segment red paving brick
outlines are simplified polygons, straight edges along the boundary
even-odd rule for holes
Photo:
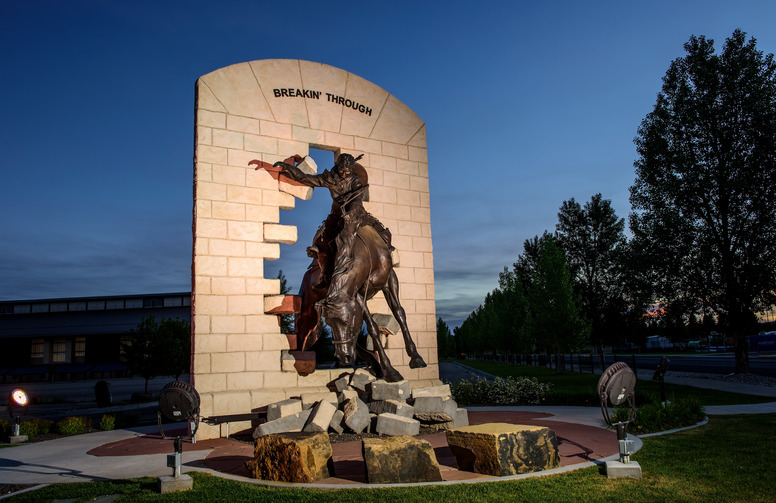
[[[485,411],[469,411],[469,424],[478,424],[500,422],[506,423],[545,426],[554,430],[559,441],[559,450],[562,466],[566,466],[583,463],[617,454],[618,449],[616,433],[601,428],[559,421],[547,420],[553,415],[538,412]],[[206,467],[219,472],[249,477],[245,462],[253,457],[253,445],[226,439],[214,439],[193,443],[184,440],[184,451],[211,449],[204,462]],[[342,484],[366,482],[360,441],[332,444],[335,476],[319,481],[323,483]],[[88,452],[96,456],[119,456],[170,453],[172,449],[172,438],[163,439],[158,435],[143,436],[102,445]],[[479,474],[458,470],[455,458],[447,444],[444,432],[418,437],[429,441],[436,454],[444,480],[460,480],[486,477]]]

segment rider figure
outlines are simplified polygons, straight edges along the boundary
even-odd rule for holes
[[[348,269],[352,259],[351,252],[353,241],[357,232],[362,226],[372,225],[391,250],[391,232],[363,208],[363,200],[368,197],[368,182],[366,170],[356,161],[362,157],[355,158],[351,155],[342,153],[338,156],[333,168],[317,175],[306,174],[296,167],[283,162],[277,162],[274,166],[282,166],[282,173],[307,186],[328,188],[332,197],[332,205],[330,213],[316,233],[311,246],[307,248],[308,256],[318,259],[321,270],[321,279],[320,286],[325,286],[331,277],[333,286],[331,293],[340,293],[335,278]]]

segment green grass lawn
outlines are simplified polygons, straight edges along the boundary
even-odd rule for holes
[[[551,383],[552,387],[545,403],[555,405],[584,405],[599,406],[599,401],[596,395],[596,388],[600,375],[595,374],[565,371],[559,374],[553,369],[534,366],[515,365],[475,360],[457,360],[457,362],[499,377],[534,377],[543,383]],[[705,405],[729,405],[772,402],[775,398],[749,395],[674,384],[666,383],[666,393],[669,401],[681,396],[695,396]],[[635,389],[637,400],[643,402],[656,401],[659,396],[659,383],[650,380],[639,379]]]
[[[530,502],[663,502],[772,502],[776,493],[776,479],[771,474],[776,439],[769,432],[776,431],[776,414],[716,416],[705,426],[673,434],[644,439],[644,448],[632,457],[642,465],[644,480],[608,480],[597,466],[564,474],[516,481],[440,486],[375,489],[323,490],[270,488],[194,473],[194,489],[188,492],[164,495],[157,494],[156,480],[149,478],[123,481],[65,484],[54,485],[10,498],[9,503],[36,502],[75,498],[85,502],[101,495],[121,495],[115,502],[291,502],[364,502],[375,501],[428,503],[432,501],[465,502],[521,501]]]

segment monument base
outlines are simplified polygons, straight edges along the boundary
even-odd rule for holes
[[[158,477],[159,492],[163,494],[165,493],[185,491],[189,490],[193,488],[193,479],[188,475],[181,475],[177,477],[169,476]]]
[[[638,462],[632,461],[629,463],[623,463],[619,461],[606,461],[606,471],[608,479],[619,479],[623,478],[642,479],[642,471]]]
[[[28,440],[28,436],[26,435],[17,435],[15,436],[10,436],[9,439],[9,443],[13,445],[13,444],[17,444],[27,442]]]

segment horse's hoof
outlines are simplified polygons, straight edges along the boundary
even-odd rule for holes
[[[384,378],[386,382],[398,382],[404,380],[403,376],[397,371],[394,369],[389,370],[391,371],[386,372]]]
[[[410,368],[424,368],[428,366],[420,355],[417,355],[411,359],[410,364]]]

